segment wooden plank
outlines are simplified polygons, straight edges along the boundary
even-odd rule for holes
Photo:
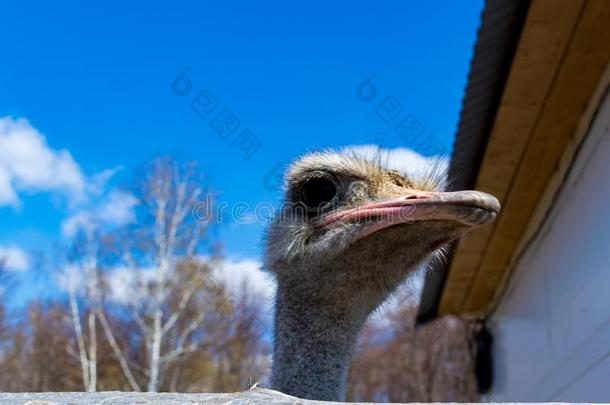
[[[505,202],[512,180],[555,77],[585,1],[569,0],[534,0],[530,7],[490,137],[477,182],[476,189],[494,194],[503,203]],[[484,253],[496,225],[495,223],[475,231],[459,244],[454,256],[439,308],[440,314],[461,313],[482,261]],[[497,221],[506,216],[508,210],[504,209]]]
[[[562,156],[557,168],[547,186],[545,191],[532,216],[513,256],[513,263],[526,250],[532,240],[538,232],[548,213],[552,207],[553,203],[565,180],[565,176],[569,171],[574,159],[590,129],[599,107],[607,91],[610,87],[610,62],[605,69],[593,95],[590,100],[586,110],[580,119],[579,123],[574,135],[570,138],[569,143]]]
[[[610,3],[606,0],[589,0],[586,5],[543,109],[542,113],[535,126],[516,176],[503,206],[507,215],[498,218],[495,229],[474,282],[462,311],[476,313],[485,311],[494,298],[505,276],[514,252],[566,148],[606,66],[610,59]]]

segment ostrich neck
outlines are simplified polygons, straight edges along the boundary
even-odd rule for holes
[[[298,293],[308,289],[300,288],[296,291],[279,283],[275,303],[273,370],[271,380],[272,388],[300,398],[335,401],[344,399],[349,360],[359,332],[369,313],[358,311],[358,307],[347,303],[325,301],[323,293]]]

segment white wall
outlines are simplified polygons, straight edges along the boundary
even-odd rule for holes
[[[547,221],[536,239],[522,256],[500,305],[493,316],[491,325],[495,338],[494,358],[495,362],[493,392],[489,399],[496,401],[568,401],[610,402],[610,97],[606,96],[590,132]]]

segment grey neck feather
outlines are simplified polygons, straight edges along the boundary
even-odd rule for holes
[[[407,233],[402,227],[389,228],[381,237],[373,236],[352,246],[350,251],[339,256],[329,256],[308,258],[296,263],[276,261],[267,268],[276,275],[277,287],[275,303],[273,367],[271,381],[272,388],[301,398],[339,401],[344,399],[349,361],[360,331],[369,315],[385,301],[417,266],[433,251],[430,246],[435,244],[436,232],[423,233],[413,224]],[[447,235],[447,230],[439,225],[435,230]]]
[[[323,298],[327,294],[299,294],[293,289],[288,289],[280,283],[276,295],[274,329],[275,333],[272,376],[271,381],[272,388],[300,398],[335,401],[344,399],[349,360],[360,330],[367,318],[369,311],[358,313],[358,306],[340,302],[329,302]]]

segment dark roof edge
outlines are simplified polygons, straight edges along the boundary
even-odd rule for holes
[[[451,159],[448,172],[449,188],[453,190],[470,189],[474,187],[496,114],[504,89],[530,4],[530,0],[487,0],[481,15],[481,22],[478,32],[464,96]],[[421,324],[436,318],[454,248],[452,245],[447,262],[435,261],[427,271],[416,323]]]

